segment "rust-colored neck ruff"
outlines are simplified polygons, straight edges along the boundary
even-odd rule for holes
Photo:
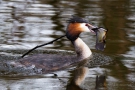
[[[78,38],[81,32],[82,32],[82,28],[80,27],[80,23],[69,23],[69,25],[67,27],[66,35],[69,40],[73,41]]]

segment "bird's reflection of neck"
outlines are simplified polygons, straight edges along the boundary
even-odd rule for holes
[[[67,89],[65,90],[84,90],[84,89],[80,87],[80,86],[84,80],[88,72],[88,68],[86,67],[82,67],[84,66],[78,68],[74,71],[73,76],[73,77],[70,82],[67,86]]]
[[[95,89],[98,90],[102,88],[102,90],[106,90],[107,89],[106,84],[106,75],[102,75],[98,76],[97,74],[96,79],[96,84]]]

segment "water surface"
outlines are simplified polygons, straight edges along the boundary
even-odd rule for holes
[[[97,66],[98,67],[89,68],[89,73],[86,78],[82,87],[91,90],[95,90],[95,84],[96,76],[105,73],[107,74],[106,83],[106,88],[109,90],[134,90],[135,86],[135,55],[134,57],[135,49],[135,7],[135,1],[133,0],[84,0],[60,0],[62,1],[56,0],[0,0],[0,51],[1,61],[16,58],[22,55],[23,53],[37,45],[45,43],[52,40],[65,34],[65,31],[67,23],[66,20],[74,14],[87,19],[94,25],[103,27],[108,29],[107,38],[107,42],[106,47],[104,51],[99,53],[113,57],[115,58],[110,64]],[[72,72],[68,70],[62,70],[64,71],[54,72],[58,74],[58,78],[51,74],[51,75],[23,76],[0,76],[0,86],[1,90],[65,90],[68,81],[72,76]],[[62,50],[74,50],[71,43],[65,38],[64,38],[52,44],[48,45],[39,49],[43,50],[49,49]],[[81,36],[84,41],[86,42],[93,52],[100,52],[95,50],[95,35],[93,34],[83,33]],[[40,50],[34,53],[40,53]]]

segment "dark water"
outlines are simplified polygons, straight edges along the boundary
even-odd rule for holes
[[[106,47],[104,51],[99,53],[110,55],[114,57],[114,60],[108,65],[102,65],[98,67],[89,68],[89,72],[82,86],[84,88],[91,90],[95,90],[95,85],[96,75],[100,75],[106,72],[106,86],[103,90],[135,90],[135,31],[135,0],[71,0],[73,1],[67,0],[10,0],[0,0],[0,56],[6,56],[0,59],[2,61],[5,59],[10,59],[20,56],[29,49],[33,48],[35,46],[52,40],[60,36],[65,34],[66,25],[67,25],[66,21],[71,15],[75,14],[81,17],[88,19],[93,25],[97,26],[101,26],[108,29],[107,38],[107,42]],[[65,90],[68,81],[71,76],[71,72],[63,70],[64,71],[57,72],[58,78],[51,75],[27,76],[23,77],[11,76],[0,76],[0,89],[3,90]],[[70,42],[65,38],[55,42],[56,43],[40,48],[43,49],[70,50],[74,50]],[[97,52],[95,49],[95,35],[86,33],[80,35],[87,44],[88,44],[92,51]]]

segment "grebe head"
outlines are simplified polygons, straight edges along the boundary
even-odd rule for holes
[[[79,36],[81,32],[93,32],[93,30],[91,29],[96,28],[90,24],[89,23],[88,21],[83,19],[79,17],[74,16],[68,20],[68,24],[69,23],[67,27],[66,34],[67,38],[72,41],[76,40]]]

